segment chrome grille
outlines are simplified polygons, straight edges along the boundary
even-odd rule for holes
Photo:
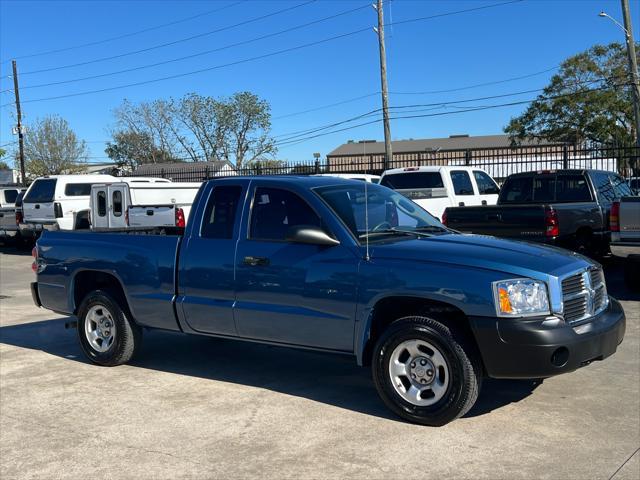
[[[608,305],[608,298],[602,269],[596,268],[569,276],[562,281],[563,309],[563,315],[566,322],[573,323],[586,319],[601,312]]]

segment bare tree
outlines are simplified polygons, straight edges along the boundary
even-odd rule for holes
[[[87,150],[86,143],[78,138],[65,119],[57,116],[48,116],[38,120],[28,128],[25,137],[25,145],[26,171],[33,176],[39,176],[57,174],[67,174],[82,171],[87,158]]]

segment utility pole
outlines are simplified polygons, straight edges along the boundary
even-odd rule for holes
[[[632,85],[634,107],[634,111],[636,135],[636,143],[637,147],[640,147],[640,82],[638,74],[637,57],[636,58],[635,44],[628,0],[621,0],[624,26],[626,40],[630,74]]]
[[[21,185],[26,187],[26,180],[24,156],[24,141],[21,110],[19,93],[19,89],[17,67],[16,61],[12,60],[14,89],[16,106],[17,120],[17,126],[19,146],[20,174]]]
[[[377,11],[378,19],[378,27],[375,29],[378,35],[380,62],[381,86],[383,117],[385,145],[385,150],[384,169],[386,170],[390,167],[393,157],[389,119],[388,102],[388,91],[386,69],[386,55],[384,33],[383,0],[377,0],[377,5],[373,5]]]

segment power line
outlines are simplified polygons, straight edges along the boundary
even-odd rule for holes
[[[235,43],[193,54],[162,61],[121,70],[66,80],[26,86],[21,88],[24,89],[40,88],[50,86],[72,83],[110,76],[150,68],[175,62],[193,58],[239,46],[244,45],[276,36],[340,17],[369,7],[370,5],[368,4],[358,7],[332,15],[272,33]]]
[[[379,95],[380,92],[375,92],[370,94],[364,95],[333,103],[309,109],[278,116],[273,118],[273,120],[291,117],[313,112],[332,107],[341,105],[359,100],[370,97]]]
[[[14,59],[21,59],[30,58],[68,51],[81,48],[98,45],[138,35],[166,27],[171,26],[189,21],[227,9],[231,8],[242,3],[247,0],[241,0],[225,6],[204,12],[188,17],[136,31],[105,39],[72,46],[66,47],[14,57]],[[6,63],[11,60],[2,60],[0,63]]]
[[[583,94],[595,91],[603,90],[610,87],[608,86],[601,87],[541,98],[530,99],[526,100],[468,108],[463,110],[417,115],[394,116],[390,120],[396,120],[422,118],[472,112],[496,108],[526,104],[535,101],[546,101],[566,97]],[[293,139],[286,139],[280,142],[274,143],[277,147],[296,144],[316,138],[341,132],[380,122],[382,118],[377,119],[346,127],[328,132],[320,133],[301,138]],[[621,86],[628,85],[628,83],[622,83],[614,86]]]
[[[20,75],[27,75],[55,71],[63,69],[87,65],[120,58],[136,54],[143,53],[192,40],[242,26],[271,17],[297,9],[317,1],[318,0],[308,0],[308,1],[281,9],[267,14],[252,18],[235,24],[222,27],[213,30],[157,45],[123,53],[76,63],[25,72]]]
[[[369,27],[360,29],[326,38],[321,40],[316,41],[257,56],[192,71],[121,85],[86,91],[41,98],[28,100],[22,103],[28,103],[52,100],[105,92],[136,86],[144,85],[187,76],[254,61],[279,55],[329,42],[335,40],[344,38],[370,31]],[[435,18],[463,13],[515,3],[518,3],[525,0],[510,0],[512,1],[477,7],[424,17],[414,18],[396,22],[396,24],[404,24],[413,22],[429,20]],[[1,108],[11,104],[0,105]]]

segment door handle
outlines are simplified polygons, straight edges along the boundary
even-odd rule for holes
[[[243,264],[249,266],[265,266],[269,265],[269,259],[265,257],[247,256],[243,258]]]

